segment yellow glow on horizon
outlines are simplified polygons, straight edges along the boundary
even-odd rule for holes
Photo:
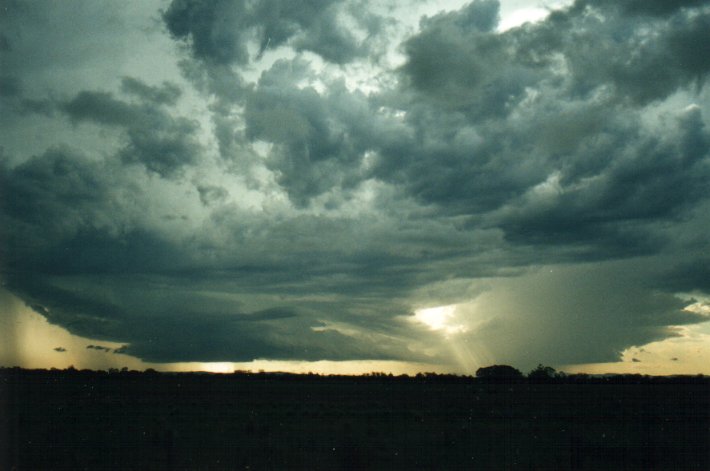
[[[119,348],[124,344],[80,337],[57,325],[53,325],[8,291],[0,288],[0,366],[20,366],[24,368],[66,368],[70,366],[80,369],[106,370],[110,368],[126,368],[140,371],[150,368],[161,371],[183,372],[202,371],[217,373],[230,373],[234,371],[252,371],[355,375],[373,372],[414,375],[419,372],[453,373],[474,374],[478,367],[493,364],[496,360],[485,347],[460,334],[476,328],[470,319],[477,317],[473,304],[441,306],[416,311],[412,319],[432,332],[432,346],[434,350],[441,348],[449,352],[450,362],[446,364],[383,360],[313,361],[260,359],[246,362],[197,362],[151,363],[132,356],[94,349],[86,349],[90,345],[98,345],[111,349]],[[622,361],[596,364],[552,365],[563,371],[595,373],[633,373],[655,375],[684,374],[710,374],[710,321],[676,328],[679,336],[630,348],[623,352]],[[708,300],[701,300],[685,308],[699,314],[708,315]],[[61,347],[65,351],[55,351]],[[465,313],[465,326],[462,320]]]
[[[198,370],[203,371],[214,373],[230,373],[234,372],[235,368],[233,363],[229,362],[209,362],[205,363],[199,363]]]
[[[623,351],[621,355],[621,361],[615,362],[568,365],[561,366],[560,369],[569,373],[610,374],[677,375],[710,374],[710,334],[706,332],[710,326],[710,321],[690,326],[677,327],[677,337],[672,337],[640,346],[631,347]]]
[[[253,373],[262,372],[273,373],[277,372],[286,373],[305,374],[310,373],[322,375],[360,375],[374,372],[398,375],[415,375],[421,372],[450,373],[458,373],[456,369],[448,365],[390,360],[347,360],[337,361],[325,360],[313,361],[257,359],[249,362],[191,362],[156,364],[144,364],[159,371],[180,372],[205,372],[227,374],[240,371]]]
[[[62,327],[48,323],[47,319],[30,308],[22,300],[0,287],[0,366],[46,369],[53,368],[64,369],[70,366],[81,369],[106,370],[112,368],[142,371],[149,368],[159,371],[180,372],[205,371],[215,373],[230,373],[234,371],[267,372],[280,372],[354,375],[377,372],[414,375],[419,372],[454,373],[453,369],[448,365],[403,361],[383,360],[313,361],[260,359],[247,362],[189,362],[157,363],[147,362],[133,356],[94,349],[86,349],[90,345],[98,345],[113,350],[122,347],[122,343],[97,340],[74,335]]]
[[[26,368],[57,368],[61,369],[73,366],[78,369],[100,369],[117,368],[142,369],[146,368],[145,363],[138,359],[127,355],[115,354],[111,351],[87,348],[91,345],[113,350],[122,347],[121,343],[90,339],[72,334],[62,327],[49,323],[46,318],[36,312],[19,299],[4,289],[0,289],[0,366],[20,366]]]

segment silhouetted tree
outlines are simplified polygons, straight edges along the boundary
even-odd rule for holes
[[[546,382],[555,379],[556,375],[556,371],[554,368],[540,364],[536,368],[531,371],[527,374],[528,379],[534,382]]]
[[[519,381],[523,376],[521,372],[512,366],[506,365],[492,365],[494,366],[482,367],[476,371],[476,377],[493,382],[512,382]]]

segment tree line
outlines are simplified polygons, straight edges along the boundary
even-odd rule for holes
[[[373,372],[357,375],[306,373],[274,372],[236,370],[230,373],[190,372],[160,372],[150,368],[143,371],[131,370],[127,368],[102,370],[77,369],[71,366],[66,369],[25,369],[18,367],[0,367],[0,384],[11,382],[15,379],[48,378],[68,378],[75,377],[84,379],[107,380],[158,381],[162,379],[177,378],[198,381],[210,381],[214,379],[235,379],[247,381],[325,381],[380,382],[456,383],[505,384],[604,384],[697,383],[710,384],[710,375],[692,375],[654,376],[636,374],[615,374],[593,375],[582,373],[569,374],[545,365],[540,364],[526,374],[509,365],[493,365],[479,368],[474,376],[448,373],[421,372],[414,375]]]

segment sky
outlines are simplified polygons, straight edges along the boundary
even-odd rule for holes
[[[570,372],[666,374],[710,374],[710,111],[710,0],[622,0],[530,1],[326,0],[165,0],[40,2],[0,0],[0,366],[233,371],[233,369],[336,373],[437,371],[470,374],[483,365],[510,364],[526,372],[540,363]]]

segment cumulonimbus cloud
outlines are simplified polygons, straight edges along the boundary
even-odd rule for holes
[[[364,2],[266,2],[175,0],[161,14],[164,31],[175,43],[182,77],[149,81],[122,73],[105,88],[74,86],[43,95],[28,87],[32,63],[0,79],[2,96],[19,130],[50,122],[58,128],[56,141],[42,152],[4,156],[0,164],[0,222],[2,275],[8,287],[51,321],[88,338],[125,343],[120,351],[153,361],[245,361],[257,358],[300,359],[391,359],[447,362],[447,339],[412,321],[414,308],[459,303],[456,336],[512,363],[608,361],[626,347],[674,335],[673,326],[705,320],[683,309],[679,294],[707,293],[707,221],[710,136],[706,124],[710,5],[706,2],[576,2],[538,21],[500,32],[498,1],[482,0],[423,19],[388,49],[384,39],[397,19]],[[28,49],[10,24],[3,61],[20,64],[15,54]],[[28,38],[41,35],[22,14],[11,11]],[[546,276],[541,266],[558,267],[563,276]],[[86,143],[98,141],[106,144],[99,152]],[[476,299],[486,313],[469,308]],[[382,59],[398,52],[399,63]]]

